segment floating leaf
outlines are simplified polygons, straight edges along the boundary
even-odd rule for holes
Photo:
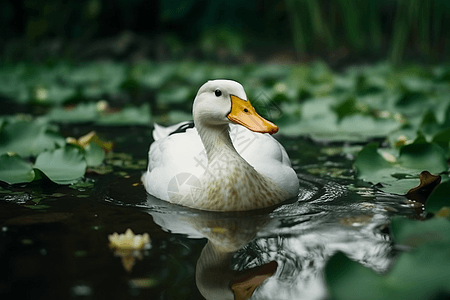
[[[0,134],[0,154],[8,152],[14,152],[24,157],[37,155],[43,151],[55,149],[56,145],[63,146],[65,142],[62,137],[53,132],[48,124],[36,121],[35,122],[19,121],[13,122],[4,125]]]
[[[83,156],[80,152],[80,150],[72,146],[62,148],[41,153],[36,159],[35,168],[42,172],[52,181],[59,184],[68,184],[76,182],[81,177],[84,175],[86,168],[86,162]]]
[[[426,170],[432,173],[439,173],[445,171],[447,171],[448,167],[446,160],[446,155],[442,148],[437,145],[432,143],[428,143],[422,140],[418,137],[414,143],[404,146],[400,149],[400,153],[398,161],[403,167],[412,169],[421,170]]]
[[[358,263],[351,260],[343,253],[339,253],[333,256],[328,262],[325,269],[325,277],[333,299],[339,300],[341,299],[350,300],[354,299],[383,300],[409,299],[414,300],[433,299],[440,292],[450,292],[450,268],[443,267],[449,265],[450,261],[447,248],[434,245],[425,245],[408,253],[402,253],[395,264],[386,276],[379,275],[370,269]]]
[[[434,144],[427,143],[426,141],[416,140],[413,144],[405,146],[401,149],[409,147],[400,154],[397,163],[391,163],[385,160],[377,151],[377,144],[371,143],[364,147],[357,156],[354,163],[358,178],[375,184],[379,183],[383,184],[382,190],[386,192],[401,194],[405,194],[411,189],[419,185],[420,182],[418,174],[424,170],[429,170],[436,173],[447,169],[447,165],[441,148]],[[423,162],[422,159],[430,159],[430,164],[427,166],[427,161]]]
[[[107,113],[101,114],[100,118],[98,119],[96,123],[102,125],[131,125],[135,124],[144,125],[150,125],[151,119],[150,112],[150,108],[148,104],[145,104],[140,107],[129,107],[125,108],[119,112],[113,113]]]
[[[358,111],[356,103],[356,99],[353,97],[349,97],[337,105],[333,107],[338,116],[340,120],[345,116],[356,114]]]
[[[450,207],[450,181],[445,181],[436,187],[429,197],[425,205],[425,208],[427,212],[435,213],[441,209],[443,207]]]
[[[31,165],[18,156],[14,155],[11,156],[7,154],[2,154],[4,155],[0,155],[0,180],[10,184],[29,182],[33,181],[35,174],[33,169]]]
[[[369,137],[383,137],[387,135],[391,132],[400,128],[401,124],[393,119],[377,119],[371,116],[355,114],[343,118],[340,125],[338,130],[345,133],[362,136],[363,141]]]
[[[446,129],[436,134],[433,138],[432,142],[442,147],[443,149],[448,151],[450,148],[450,129]]]
[[[174,76],[177,70],[177,66],[173,64],[162,64],[155,66],[148,66],[148,68],[144,70],[137,68],[132,74],[136,76],[137,81],[144,86],[152,89],[156,89],[161,87],[170,80],[170,78]]]
[[[168,89],[170,90],[163,91],[158,93],[157,97],[157,101],[159,105],[166,106],[171,104],[187,102],[191,102],[195,93],[191,92],[191,88],[183,86],[177,86],[179,87]]]
[[[354,165],[356,169],[359,178],[366,180],[375,184],[381,182],[390,182],[394,180],[391,176],[393,164],[385,160],[377,151],[378,147],[378,143],[370,143],[361,150],[358,154],[355,160]]]
[[[91,103],[87,104],[81,103],[73,107],[64,107],[66,108],[59,107],[55,107],[49,112],[47,116],[50,120],[58,122],[67,123],[75,123],[90,122],[95,121],[98,117],[97,107],[95,103]]]
[[[101,147],[96,143],[92,142],[86,146],[84,154],[85,154],[85,158],[87,163],[87,166],[92,167],[94,167],[100,165],[103,161],[105,157],[105,153]]]

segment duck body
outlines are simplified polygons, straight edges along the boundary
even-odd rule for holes
[[[143,183],[148,193],[162,200],[198,209],[216,211],[239,211],[255,209],[271,206],[298,195],[299,184],[297,176],[291,166],[289,158],[283,146],[269,134],[275,130],[274,124],[263,119],[254,112],[263,122],[251,115],[249,120],[245,118],[255,110],[250,106],[242,87],[239,83],[227,80],[217,80],[208,82],[201,87],[194,102],[194,119],[195,127],[184,130],[176,130],[183,126],[192,127],[185,122],[166,128],[156,125],[153,134],[155,140],[150,147],[148,168],[143,177]],[[236,114],[238,119],[230,121]],[[240,116],[241,111],[246,113]]]

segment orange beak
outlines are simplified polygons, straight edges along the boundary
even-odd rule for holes
[[[232,104],[231,111],[227,116],[229,120],[233,122],[241,125],[247,128],[252,131],[262,133],[268,133],[272,134],[278,132],[279,128],[273,123],[265,119],[258,115],[256,111],[249,101],[243,100],[236,96],[230,95]]]

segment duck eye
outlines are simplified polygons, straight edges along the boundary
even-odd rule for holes
[[[216,89],[215,91],[215,95],[216,97],[220,97],[222,94],[221,90],[220,89]]]

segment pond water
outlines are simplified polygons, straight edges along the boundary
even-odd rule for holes
[[[91,171],[82,182],[72,186],[45,185],[37,184],[0,190],[0,262],[3,272],[0,287],[0,299],[249,299],[326,299],[327,291],[322,272],[328,257],[339,251],[381,273],[389,267],[399,250],[395,248],[389,235],[389,218],[396,214],[414,217],[421,212],[421,208],[414,208],[406,198],[383,193],[353,179],[349,151],[341,151],[358,145],[318,143],[305,138],[280,138],[287,150],[298,174],[301,190],[299,197],[274,208],[238,213],[214,213],[198,211],[168,204],[148,196],[140,182],[140,176],[145,169],[148,147],[151,142],[151,127],[98,127],[98,135],[114,142],[114,154],[108,155],[105,170],[113,171],[103,175]],[[125,253],[109,248],[108,236],[114,232],[123,233],[130,227],[136,234],[148,233],[151,240],[150,246],[143,250]],[[92,130],[92,126],[68,126],[61,129],[64,136],[79,136]]]

